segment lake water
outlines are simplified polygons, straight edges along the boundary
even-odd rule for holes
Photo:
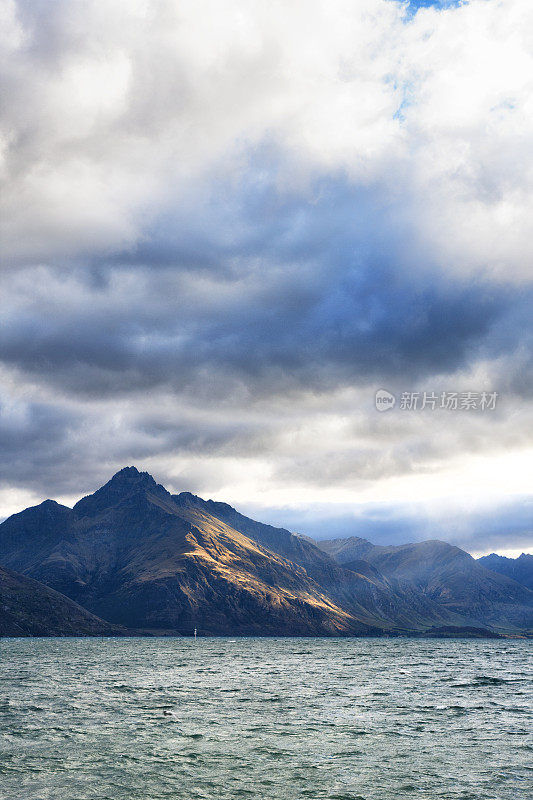
[[[423,799],[520,800],[533,797],[533,743],[531,733],[531,643],[512,640],[304,639],[155,639],[0,639],[0,799],[5,800],[131,800],[251,798],[262,800],[305,798],[355,800]]]

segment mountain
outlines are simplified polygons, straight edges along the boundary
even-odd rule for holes
[[[502,556],[492,553],[492,554],[478,558],[477,563],[494,572],[504,575],[533,590],[533,555],[524,553],[514,559]]]
[[[387,578],[405,581],[439,604],[443,609],[467,619],[469,625],[483,624],[505,630],[533,628],[533,593],[523,585],[510,578],[490,571],[461,549],[442,541],[434,540],[396,546],[378,546],[358,537],[316,542],[319,547],[347,567],[364,560]]]
[[[339,606],[298,566],[268,550],[202,510],[176,504],[171,495],[150,476],[132,467],[121,470],[104,486],[69,509],[50,500],[10,517],[0,527],[0,551],[5,565],[60,591],[93,613],[114,623],[147,631],[189,633],[197,626],[203,634],[269,634],[322,635],[380,632],[372,614],[358,620]]]
[[[462,617],[447,611],[405,582],[389,579],[366,563],[340,565],[329,555],[321,550],[313,540],[293,534],[287,530],[262,523],[245,516],[226,503],[203,499],[186,491],[172,497],[179,506],[198,509],[215,517],[269,550],[297,565],[337,603],[357,619],[387,630],[393,629],[399,631],[430,627],[436,624],[450,624],[465,625]]]
[[[0,524],[0,559],[5,567],[61,593],[96,617],[139,633],[172,635],[191,634],[196,626],[202,635],[371,635],[463,630],[491,627],[504,632],[532,628],[533,593],[516,582],[482,567],[463,551],[441,542],[428,542],[396,548],[377,547],[361,539],[317,543],[291,532],[252,520],[226,504],[203,499],[186,492],[172,495],[147,473],[128,466],[112,477],[105,485],[70,508],[49,500],[16,514]]]
[[[36,581],[7,569],[0,567],[0,636],[103,636],[120,635],[124,633],[117,626],[113,626],[90,613],[65,596]]]

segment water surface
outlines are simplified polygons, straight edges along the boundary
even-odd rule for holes
[[[333,800],[449,799],[474,800],[520,800],[532,797],[531,642],[510,640],[304,639],[8,639],[0,641],[0,800],[132,800],[256,798],[260,800],[291,800],[295,798],[329,798]]]

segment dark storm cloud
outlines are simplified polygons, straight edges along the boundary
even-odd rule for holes
[[[121,404],[103,402],[70,404],[58,396],[46,402],[25,402],[21,397],[15,404],[7,398],[0,402],[0,485],[1,489],[23,487],[34,492],[37,498],[80,495],[96,488],[129,461],[145,465],[155,452],[160,459],[179,454],[185,458],[210,457],[221,458],[238,456],[245,459],[254,454],[269,452],[276,438],[276,426],[272,420],[242,419],[240,415],[204,413],[160,396],[127,396]],[[205,481],[187,478],[176,487],[198,490],[205,488]],[[168,482],[168,474],[163,470],[159,477]]]
[[[222,395],[237,381],[263,394],[291,388],[329,388],[358,379],[377,378],[387,380],[409,372],[412,378],[452,371],[466,364],[483,344],[491,354],[498,353],[501,343],[490,339],[490,328],[505,314],[509,325],[514,324],[506,300],[482,295],[478,287],[419,287],[400,280],[387,269],[377,268],[344,275],[315,294],[304,288],[304,296],[286,301],[286,292],[294,291],[281,280],[276,297],[248,296],[236,286],[228,303],[227,318],[221,319],[220,310],[184,301],[182,306],[177,288],[174,304],[166,297],[152,297],[152,314],[135,309],[130,316],[118,308],[115,312],[89,293],[87,309],[75,318],[60,311],[53,320],[38,311],[4,325],[0,356],[6,363],[72,392],[118,394],[143,387],[171,386],[176,390],[193,388],[206,377]]]
[[[406,233],[397,231],[401,208],[384,206],[377,189],[355,189],[342,179],[321,181],[301,195],[277,190],[273,175],[255,168],[232,195],[224,183],[191,208],[163,216],[136,250],[71,274],[63,303],[62,270],[45,269],[19,274],[7,288],[11,302],[5,307],[0,356],[6,364],[74,393],[115,395],[143,388],[168,386],[175,390],[229,395],[240,385],[263,396],[291,389],[329,389],[355,381],[390,380],[409,372],[411,379],[458,370],[483,353],[493,355],[516,348],[518,332],[514,319],[524,305],[524,294],[474,280],[446,280],[414,253],[411,273],[405,270]],[[503,333],[493,335],[497,325]]]
[[[0,446],[2,453],[2,460],[8,463],[10,469],[16,468],[16,462],[19,457],[26,459],[30,451],[39,452],[48,451],[48,457],[52,459],[70,430],[80,421],[78,415],[69,413],[56,407],[41,403],[21,403],[16,409],[4,402],[0,402]]]
[[[0,483],[2,488],[23,486],[32,488],[38,492],[44,492],[67,489],[72,483],[75,473],[72,469],[64,476],[58,475],[58,464],[70,463],[73,467],[78,461],[84,471],[86,458],[78,451],[79,435],[83,428],[83,415],[55,404],[32,402],[27,403],[22,400],[15,404],[0,400],[0,451],[2,455],[0,466]]]

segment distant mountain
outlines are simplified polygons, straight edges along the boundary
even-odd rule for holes
[[[498,630],[522,630],[532,628],[533,592],[514,581],[485,569],[464,552],[442,542],[428,542],[396,548],[380,548],[360,539],[318,543],[246,517],[227,504],[202,499],[186,492],[173,496],[146,473],[127,466],[93,494],[82,499],[71,509],[49,500],[12,516],[0,525],[0,557],[4,566],[61,593],[99,619],[143,633],[190,634],[196,626],[203,635],[372,635],[465,630],[490,626]],[[21,604],[27,603],[28,592],[20,585]]]
[[[533,629],[532,592],[521,584],[505,576],[490,571],[458,547],[436,540],[396,546],[378,546],[358,537],[319,541],[317,545],[325,552],[331,555],[341,564],[349,566],[364,560],[388,578],[405,581],[439,604],[443,608],[468,620],[470,625],[482,624],[502,629]]]
[[[518,557],[514,559],[502,556],[493,553],[477,559],[477,563],[492,571],[506,576],[533,590],[533,555],[523,553]]]
[[[359,537],[352,536],[352,537],[316,541],[316,545],[323,551],[335,559],[338,563],[343,564],[357,560],[365,560],[366,554],[375,550],[376,546],[367,540]]]
[[[124,633],[117,626],[113,626],[90,613],[65,596],[36,581],[7,569],[0,567],[0,636],[103,636],[120,635]]]

